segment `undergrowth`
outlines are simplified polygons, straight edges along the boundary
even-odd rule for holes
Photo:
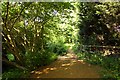
[[[3,80],[12,80],[16,78],[25,78],[29,77],[31,69],[32,70],[34,70],[42,66],[48,65],[57,59],[57,55],[53,53],[48,51],[43,51],[45,52],[42,52],[38,53],[40,52],[36,53],[26,53],[25,57],[24,55],[25,61],[25,65],[24,63],[25,67],[26,69],[27,67],[28,71],[19,69],[14,67],[10,68],[12,67],[6,66],[8,69],[3,72],[2,76]]]
[[[14,69],[10,69],[6,71],[2,74],[2,80],[13,80],[15,78],[25,78],[30,76],[30,75],[29,71],[24,71],[17,68],[12,68]]]
[[[94,65],[98,65],[102,67],[104,69],[101,71],[102,77],[103,78],[108,78],[106,79],[110,78],[120,80],[120,58],[113,57],[103,56],[102,57],[101,53],[95,52],[81,52],[77,54],[80,60],[81,59],[82,59],[87,62]]]

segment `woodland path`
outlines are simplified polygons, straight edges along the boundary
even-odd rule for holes
[[[100,76],[99,72],[101,68],[99,66],[91,65],[87,63],[86,63],[82,60],[77,60],[77,56],[71,51],[66,55],[64,56],[60,56],[59,55],[58,60],[47,66],[42,67],[39,69],[35,71],[32,71],[31,74],[32,74],[31,77],[34,78],[100,78]]]

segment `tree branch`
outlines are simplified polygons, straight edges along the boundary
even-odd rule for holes
[[[11,28],[10,31],[10,33],[13,28],[15,24],[20,17],[26,6],[24,6],[21,10],[19,14],[13,23]],[[26,7],[30,6],[31,2],[30,4]]]
[[[7,22],[8,14],[9,6],[9,2],[7,2],[7,11],[5,19],[5,26],[7,29]]]
[[[6,58],[2,57],[2,61],[3,61],[8,64],[16,67],[23,70],[28,70],[24,67],[19,65],[14,62],[8,61]]]

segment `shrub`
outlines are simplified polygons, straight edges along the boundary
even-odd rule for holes
[[[120,70],[119,68],[120,62],[120,58],[109,57],[107,56],[103,56],[98,53],[91,53],[93,54],[86,52],[81,52],[77,54],[79,58],[79,59],[83,59],[91,64],[95,64],[99,65],[103,68],[102,75],[103,78],[111,78],[120,79],[120,72],[119,74]]]
[[[54,43],[56,44],[51,43],[47,45],[47,49],[52,52],[57,54],[58,55],[62,55],[64,52],[65,54],[68,48],[68,46],[61,42],[59,43]]]
[[[24,78],[29,76],[30,75],[28,71],[24,71],[16,68],[12,69],[10,69],[3,73],[2,75],[2,79],[5,80],[9,80],[9,79],[13,80],[13,78]]]
[[[47,65],[49,64],[57,58],[56,54],[46,51],[42,52],[34,53],[26,53],[25,59],[26,59],[25,63],[26,67],[30,69],[30,70],[35,69],[38,67],[42,66]]]

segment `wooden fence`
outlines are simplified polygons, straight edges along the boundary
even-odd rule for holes
[[[95,51],[100,52],[98,51],[105,53],[103,52],[111,53],[115,53],[120,54],[120,46],[106,46],[92,45],[81,45],[79,50],[82,51],[88,51],[97,52]]]
[[[98,48],[111,49],[120,49],[120,46],[105,46],[93,45],[83,45],[80,47],[87,48]]]

